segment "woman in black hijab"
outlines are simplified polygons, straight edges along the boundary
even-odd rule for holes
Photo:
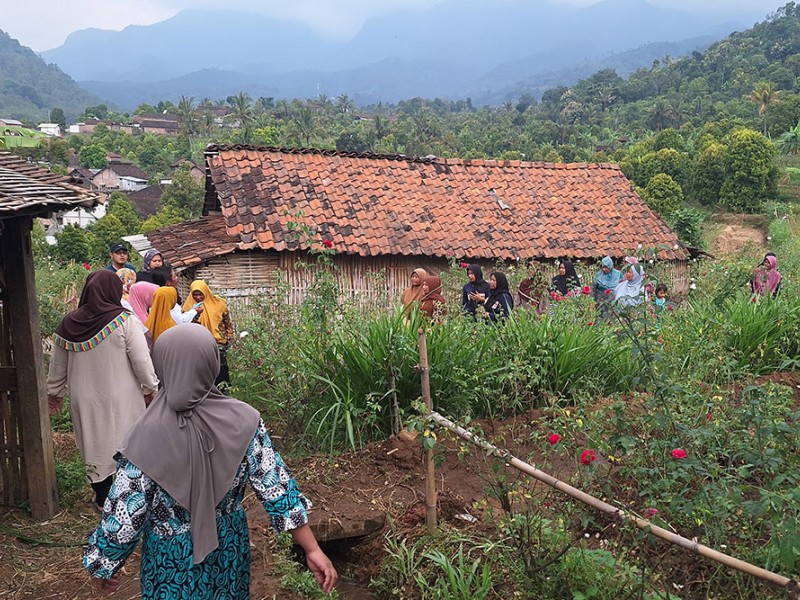
[[[476,294],[481,294],[488,298],[490,291],[490,287],[488,282],[483,279],[482,271],[480,266],[476,264],[472,264],[467,267],[467,272],[469,280],[462,288],[462,306],[464,314],[474,318],[479,304],[476,298]]]
[[[489,285],[490,290],[488,296],[481,294],[476,295],[477,300],[482,302],[492,322],[496,322],[501,321],[509,317],[514,305],[512,296],[509,289],[509,285],[506,276],[500,272],[492,272],[490,276]]]
[[[580,280],[572,263],[566,259],[559,262],[559,274],[552,279],[551,288],[551,292],[555,293],[563,297],[569,295],[576,295],[576,290],[580,291]]]

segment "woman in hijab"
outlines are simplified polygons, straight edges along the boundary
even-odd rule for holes
[[[131,286],[128,299],[132,309],[142,323],[146,322],[154,300],[154,295],[159,286],[148,282],[136,282]]]
[[[145,254],[143,258],[143,268],[136,273],[136,280],[153,283],[152,273],[153,269],[160,268],[163,264],[163,258],[161,253],[155,249],[150,249]]]
[[[123,436],[142,414],[158,385],[145,338],[139,323],[121,306],[122,282],[113,271],[101,270],[89,275],[83,289],[78,308],[67,315],[56,330],[47,383],[48,401],[51,415],[62,410],[64,395],[69,392],[72,419],[77,445],[87,469],[87,474],[95,494],[94,507],[100,511],[107,496],[115,468],[114,453]]]
[[[401,299],[404,314],[409,315],[412,313],[416,305],[418,305],[424,295],[422,288],[424,279],[428,276],[425,269],[417,268],[412,273],[410,277],[410,286],[405,289],[402,294]]]
[[[150,332],[154,342],[157,341],[160,335],[177,324],[170,311],[177,302],[177,290],[170,286],[164,286],[159,288],[154,292],[153,301],[149,315],[145,322],[145,326]]]
[[[645,300],[644,281],[644,270],[641,264],[628,262],[624,268],[622,281],[616,287],[614,293],[614,301],[618,307],[623,308],[640,305]]]
[[[489,283],[484,280],[482,271],[480,266],[476,264],[472,264],[467,267],[468,282],[462,287],[462,307],[464,314],[474,317],[479,303],[476,301],[475,294],[489,295]]]
[[[219,347],[220,354],[221,368],[215,383],[229,382],[229,374],[226,355],[227,348],[234,335],[234,331],[226,301],[213,293],[204,280],[196,280],[191,284],[189,296],[185,302],[183,308],[184,313],[194,310],[198,313],[192,321],[204,326],[212,333]]]
[[[439,319],[446,315],[445,300],[441,293],[442,289],[442,283],[440,278],[435,276],[428,276],[424,278],[422,287],[424,296],[421,298],[420,309],[428,318],[435,318]]]
[[[528,267],[527,278],[520,282],[518,293],[520,306],[528,308],[533,308],[537,314],[541,315],[547,312],[548,304],[546,290],[547,292],[547,283],[545,274],[540,263],[536,261],[532,261]]]
[[[119,447],[116,478],[98,528],[90,535],[82,562],[104,591],[114,591],[119,585],[119,572],[143,536],[140,573],[142,599],[173,598],[246,600],[250,594],[250,546],[246,513],[241,503],[248,480],[278,532],[289,531],[305,552],[307,564],[326,593],[334,587],[338,574],[317,543],[308,524],[309,501],[304,497],[279,455],[274,451],[260,414],[251,406],[222,394],[213,383],[219,368],[218,345],[209,331],[200,325],[189,324],[166,331],[154,346],[153,360],[163,385],[151,406],[125,437]]]
[[[559,274],[552,279],[551,286],[551,292],[560,296],[565,297],[569,295],[576,295],[580,293],[580,280],[572,263],[566,259],[559,262]]]
[[[758,296],[764,296],[770,294],[774,297],[779,293],[782,277],[781,273],[778,270],[778,262],[775,254],[767,254],[764,259],[763,263],[755,269],[754,275],[751,286],[754,293]]]
[[[498,322],[498,320],[503,320],[510,316],[513,306],[513,298],[510,293],[509,286],[506,276],[500,272],[491,272],[489,281],[490,291],[489,295],[485,298],[483,304],[490,318],[494,322]]]
[[[602,258],[600,269],[595,276],[594,281],[594,297],[597,302],[602,302],[608,300],[608,298],[614,291],[622,278],[622,273],[614,267],[613,259],[609,256]]]

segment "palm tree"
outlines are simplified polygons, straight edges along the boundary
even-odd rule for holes
[[[797,125],[793,128],[781,135],[776,142],[776,146],[779,152],[786,154],[798,155],[800,152],[800,119]]]
[[[758,82],[750,95],[751,101],[758,105],[758,113],[763,116],[763,133],[765,137],[768,136],[768,113],[770,108],[779,102],[780,92],[772,82]]]
[[[194,97],[186,97],[182,95],[177,107],[176,112],[180,126],[182,132],[186,134],[189,141],[190,151],[193,151],[193,137],[198,131],[198,124],[194,102]]]
[[[292,129],[296,135],[304,140],[306,147],[309,147],[311,139],[315,137],[318,131],[318,124],[315,113],[307,106],[302,106],[292,118]]]
[[[240,131],[240,138],[243,143],[249,143],[254,115],[254,112],[252,100],[248,93],[240,91],[237,95],[227,97],[227,101],[232,110],[231,116],[235,120]]]

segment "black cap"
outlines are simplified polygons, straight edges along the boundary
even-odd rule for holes
[[[127,246],[124,243],[118,242],[113,244],[110,247],[110,252],[112,253],[123,250],[127,252],[129,251]]]

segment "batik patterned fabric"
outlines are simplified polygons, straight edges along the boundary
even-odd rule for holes
[[[262,421],[240,466],[229,491],[216,508],[219,545],[200,565],[193,565],[190,514],[156,483],[123,456],[118,461],[117,476],[106,503],[101,523],[91,535],[83,559],[84,565],[95,578],[107,579],[120,569],[137,544],[140,537],[144,537],[141,565],[141,587],[143,600],[166,598],[201,600],[214,598],[245,599],[249,597],[250,570],[250,548],[246,515],[241,503],[248,479],[270,517],[274,529],[279,532],[292,530],[307,523],[310,503],[301,493],[281,458],[273,449],[265,427]]]

